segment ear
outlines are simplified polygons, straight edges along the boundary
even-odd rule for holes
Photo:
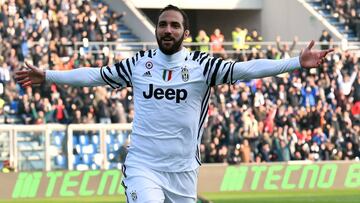
[[[190,34],[190,31],[189,30],[185,30],[184,33],[184,39],[188,38]]]

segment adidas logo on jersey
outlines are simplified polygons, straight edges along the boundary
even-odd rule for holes
[[[148,71],[144,73],[143,76],[144,77],[152,77],[151,73],[152,72]]]

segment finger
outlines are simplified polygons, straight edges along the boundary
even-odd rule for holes
[[[28,71],[28,67],[27,69],[26,65],[22,65],[19,69],[19,70],[24,71]]]
[[[16,81],[19,83],[22,84],[29,82],[30,80],[31,82],[30,78],[25,78],[21,80]]]
[[[31,86],[32,82],[30,81],[24,83],[23,82],[22,87],[26,87]]]
[[[29,71],[27,70],[25,71],[17,71],[16,70],[15,75],[28,75],[29,73]]]
[[[335,50],[333,49],[327,49],[329,50],[325,50],[320,53],[321,57],[324,57],[329,53]]]
[[[21,75],[15,75],[14,78],[16,81],[20,80],[24,78],[29,77],[28,74],[25,74]]]
[[[25,68],[26,68],[23,64],[22,65],[15,67],[14,68],[15,73],[16,72],[24,69]]]
[[[314,40],[311,40],[311,41],[307,47],[308,51],[309,50],[313,47],[315,43]]]
[[[14,72],[16,73],[20,73],[20,74],[24,73],[28,73],[31,72],[27,69],[23,69],[25,70],[18,70]]]
[[[36,67],[32,65],[27,62],[25,62],[25,63],[27,67],[28,68],[34,71],[34,70],[38,69]]]
[[[326,49],[326,54],[327,54],[334,51],[334,49],[332,48],[327,50]]]
[[[25,75],[22,75],[20,76],[14,76],[15,80],[16,80],[18,81],[23,79],[29,76]]]

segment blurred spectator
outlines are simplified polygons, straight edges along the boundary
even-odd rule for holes
[[[280,59],[286,59],[290,58],[298,40],[298,38],[296,35],[294,38],[292,44],[289,49],[289,45],[286,43],[285,42],[282,46],[280,43],[281,43],[281,37],[279,36],[276,37],[276,42],[277,48],[279,53],[276,58]]]
[[[302,106],[306,107],[311,106],[315,106],[316,102],[316,90],[309,86],[305,87],[302,87],[301,92],[302,98],[301,96]]]
[[[67,108],[66,110],[64,103],[63,105],[63,100],[60,98],[58,98],[53,108],[54,108],[54,118],[53,118],[55,121],[56,122],[64,124],[68,123],[69,116],[68,115]]]
[[[252,159],[251,156],[251,149],[249,143],[247,139],[244,139],[243,143],[244,144],[240,145],[240,152],[241,158],[241,162],[246,163],[250,163]]]
[[[356,78],[357,74],[357,70],[356,70],[352,73],[350,77],[349,77],[348,73],[347,75],[346,73],[344,77],[339,69],[336,70],[336,71],[338,78],[337,80],[339,87],[341,93],[347,96],[348,95],[349,95],[352,89],[352,86]]]
[[[1,55],[0,58],[0,82],[2,86],[3,90],[1,94],[3,93],[7,83],[9,83],[11,78],[10,77],[10,68],[7,63],[4,62],[4,59]]]
[[[269,59],[275,59],[277,54],[277,50],[276,48],[269,45],[268,44],[266,51],[266,58]]]
[[[359,37],[360,27],[360,20],[359,7],[358,9],[354,8],[351,8],[350,13],[347,14],[346,24],[348,27],[348,29],[353,30],[357,35],[355,36]],[[360,4],[357,0],[357,4],[360,5]]]
[[[324,50],[329,49],[333,41],[332,37],[328,32],[327,30],[323,30],[321,35],[319,39],[320,44],[321,42],[320,48],[321,46],[321,50]]]
[[[244,112],[242,120],[243,120],[243,136],[247,138],[252,138],[257,137],[259,136],[258,127],[258,122],[255,118],[253,113],[249,110],[248,110]]]
[[[7,173],[15,171],[14,170],[14,169],[11,165],[9,160],[4,160],[2,164],[1,172],[3,173]]]
[[[256,42],[261,42],[263,41],[263,37],[259,35],[257,30],[255,29],[253,30],[252,30],[251,34],[246,36],[246,42],[248,42],[255,43],[255,44],[250,46],[250,49],[255,48],[258,50],[262,49],[260,44],[256,44]]]
[[[105,36],[108,39],[106,40],[112,42],[117,40],[119,37],[117,24],[115,23],[114,23],[109,26],[109,30],[107,32]]]
[[[109,18],[108,20],[108,24],[111,24],[119,22],[125,15],[126,17],[126,12],[123,12],[119,13],[113,12]],[[100,8],[104,8],[107,9],[107,6],[104,6],[100,3],[98,7]],[[103,13],[107,12],[103,9],[102,13]]]
[[[42,57],[43,57],[42,49],[40,45],[35,45],[35,50],[32,56],[33,64],[37,66],[39,66],[39,62],[40,62]]]
[[[32,115],[29,98],[30,97],[26,94],[24,94],[20,99],[20,101],[18,109],[18,114],[21,118],[22,119],[22,123],[27,124],[31,124],[32,119],[31,115]]]
[[[355,149],[354,151],[352,142],[347,142],[346,145],[345,149],[343,155],[344,153],[344,159],[346,160],[350,160],[354,159],[356,154],[355,153]]]
[[[185,39],[184,40],[185,43],[192,43],[193,41],[192,35],[190,33],[189,36]],[[187,45],[186,47],[190,52],[192,50],[192,46],[191,45]]]
[[[258,151],[260,151],[259,155],[260,155],[262,163],[263,162],[270,162],[272,158],[271,151],[269,143],[265,143],[267,142],[263,143],[260,146],[260,150]]]
[[[216,28],[213,33],[210,37],[211,43],[212,41],[211,49],[213,53],[214,57],[218,57],[227,58],[227,56],[224,48],[223,43],[225,39],[223,34],[221,34],[221,32],[219,28]]]
[[[84,123],[83,118],[82,120],[82,115],[81,111],[77,109],[78,110],[74,110],[74,117],[73,115],[71,123],[78,124]]]
[[[291,160],[291,156],[290,152],[289,145],[285,140],[281,139],[280,142],[280,148],[279,159],[277,160],[282,161],[289,161]]]
[[[319,147],[322,143],[323,144],[327,141],[327,137],[323,131],[322,132],[322,128],[318,127],[320,128],[316,128],[314,131],[314,134],[312,136],[312,142],[317,144]]]
[[[104,97],[102,97],[98,103],[97,105],[96,116],[98,118],[99,118],[98,122],[101,123],[111,123],[111,110],[108,102],[110,101]]]
[[[357,74],[357,78],[355,82],[353,84],[353,89],[354,87],[353,92],[354,102],[356,102],[360,101],[360,73],[358,70]]]
[[[209,36],[208,36],[204,30],[199,30],[199,32],[195,40],[197,41],[195,42],[204,43],[208,43],[210,40]],[[204,52],[209,52],[209,46],[207,45],[200,45],[199,47],[199,51]]]
[[[233,57],[234,60],[238,60],[241,58],[240,53],[241,50],[248,49],[248,45],[245,44],[245,42],[248,31],[247,29],[241,29],[238,25],[232,32],[232,36],[233,48],[235,52],[234,56]]]

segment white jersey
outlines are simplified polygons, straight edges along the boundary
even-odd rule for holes
[[[86,73],[79,69],[77,75],[83,76],[77,82],[69,81],[69,75],[61,80],[55,71],[47,71],[47,80],[63,84],[94,86],[106,83],[113,88],[133,87],[135,113],[133,122],[131,142],[125,164],[129,166],[144,166],[158,171],[175,172],[190,171],[198,168],[201,164],[199,147],[204,124],[207,113],[211,86],[222,84],[231,84],[237,80],[271,76],[290,71],[300,67],[299,57],[283,60],[268,60],[264,59],[245,62],[233,62],[211,57],[207,54],[198,51],[190,52],[184,48],[171,56],[163,54],[159,49],[139,52],[132,57],[115,64],[111,67],[107,66],[100,69],[87,69]]]

